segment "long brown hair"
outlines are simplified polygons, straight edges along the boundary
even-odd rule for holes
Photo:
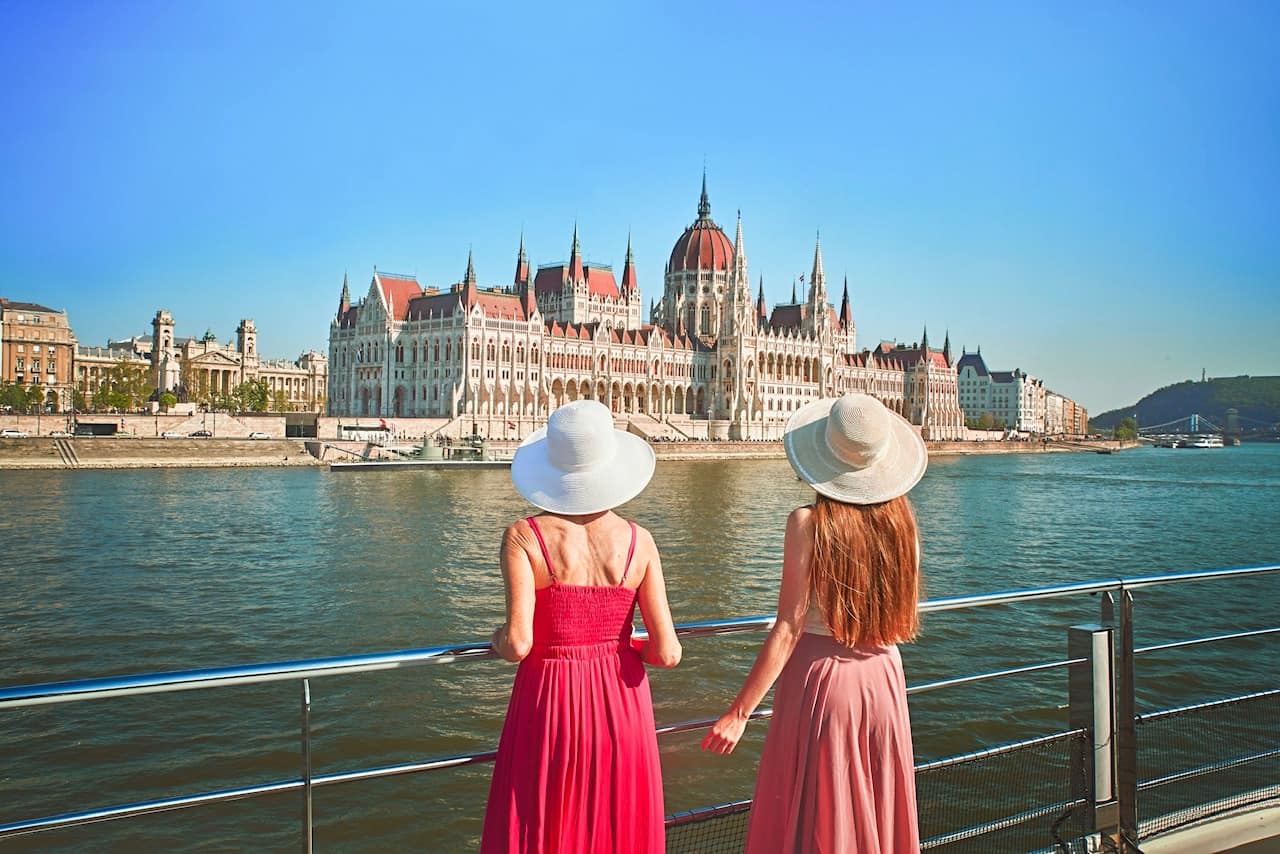
[[[845,504],[818,495],[813,511],[814,545],[810,579],[811,604],[819,608],[836,641],[846,646],[891,644],[913,640],[919,629],[917,605],[921,589],[918,554],[918,530],[912,506],[905,495],[880,504],[868,505]]]

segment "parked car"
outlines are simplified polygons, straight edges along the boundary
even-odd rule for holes
[[[184,438],[183,434],[178,431],[168,430],[161,433],[161,439],[177,439]]]
[[[71,436],[69,432],[65,430],[54,430],[46,434],[50,437],[59,438],[67,438]]]
[[[266,440],[272,438],[268,433],[260,431],[254,431],[249,434],[248,438],[252,440]]]
[[[28,438],[29,434],[25,431],[14,428],[6,428],[0,431],[0,438]]]
[[[194,431],[187,435],[192,438],[211,438],[213,434],[211,431],[202,429]]]

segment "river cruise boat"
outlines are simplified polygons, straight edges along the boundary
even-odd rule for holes
[[[1224,444],[1223,437],[1216,435],[1205,435],[1196,437],[1189,441],[1181,443],[1178,447],[1198,449],[1223,448]]]

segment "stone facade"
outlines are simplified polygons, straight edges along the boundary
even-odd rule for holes
[[[13,301],[0,297],[0,382],[43,389],[45,408],[54,411],[70,409],[73,384],[73,362],[76,340],[70,327],[66,313],[34,303]]]
[[[256,325],[252,319],[242,319],[237,328],[235,342],[222,343],[210,332],[199,338],[176,336],[176,323],[169,311],[159,310],[152,321],[152,335],[109,342],[107,347],[78,347],[76,353],[76,382],[87,400],[106,378],[110,370],[121,363],[146,367],[154,386],[161,392],[175,392],[194,400],[206,400],[229,394],[245,381],[261,380],[267,383],[270,407],[278,390],[290,407],[299,411],[323,411],[327,386],[328,359],[324,354],[313,351],[305,352],[296,360],[264,360],[259,357]]]
[[[1018,369],[1011,371],[989,371],[979,349],[974,353],[963,352],[957,363],[959,402],[967,419],[977,420],[989,413],[1008,429],[1029,433],[1053,435],[1081,435],[1087,432],[1087,412],[1067,396],[1047,390],[1042,381]]]
[[[542,425],[553,409],[579,397],[600,400],[646,435],[747,439],[779,438],[791,414],[808,400],[857,390],[874,394],[933,439],[961,438],[965,427],[948,340],[941,350],[929,348],[927,333],[916,346],[885,345],[859,352],[846,281],[839,313],[829,303],[820,240],[816,245],[806,299],[766,309],[762,289],[753,301],[740,215],[734,242],[711,219],[705,178],[697,217],[676,242],[665,270],[661,302],[650,305],[649,324],[640,323],[641,300],[629,241],[620,283],[611,268],[583,262],[576,225],[567,262],[541,266],[532,276],[522,239],[512,286],[479,287],[471,257],[462,281],[445,289],[421,286],[415,277],[375,271],[363,299],[353,303],[346,279],[330,331],[329,415],[336,416],[422,417],[454,420],[464,431],[517,439]]]

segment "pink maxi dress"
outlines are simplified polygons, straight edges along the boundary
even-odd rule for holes
[[[617,587],[559,584],[536,520],[529,518],[553,583],[536,591],[532,650],[518,667],[495,763],[480,849],[486,854],[502,852],[580,852],[656,854],[665,850],[663,792],[650,691],[642,659],[630,643],[637,592],[623,587],[635,548],[636,527],[631,523],[631,544],[623,577]]]
[[[775,686],[773,713],[762,752],[746,844],[747,854],[798,854],[802,852],[833,854],[917,854],[919,847],[911,734],[902,665],[897,645],[844,647],[828,635],[807,631],[803,633]]]

